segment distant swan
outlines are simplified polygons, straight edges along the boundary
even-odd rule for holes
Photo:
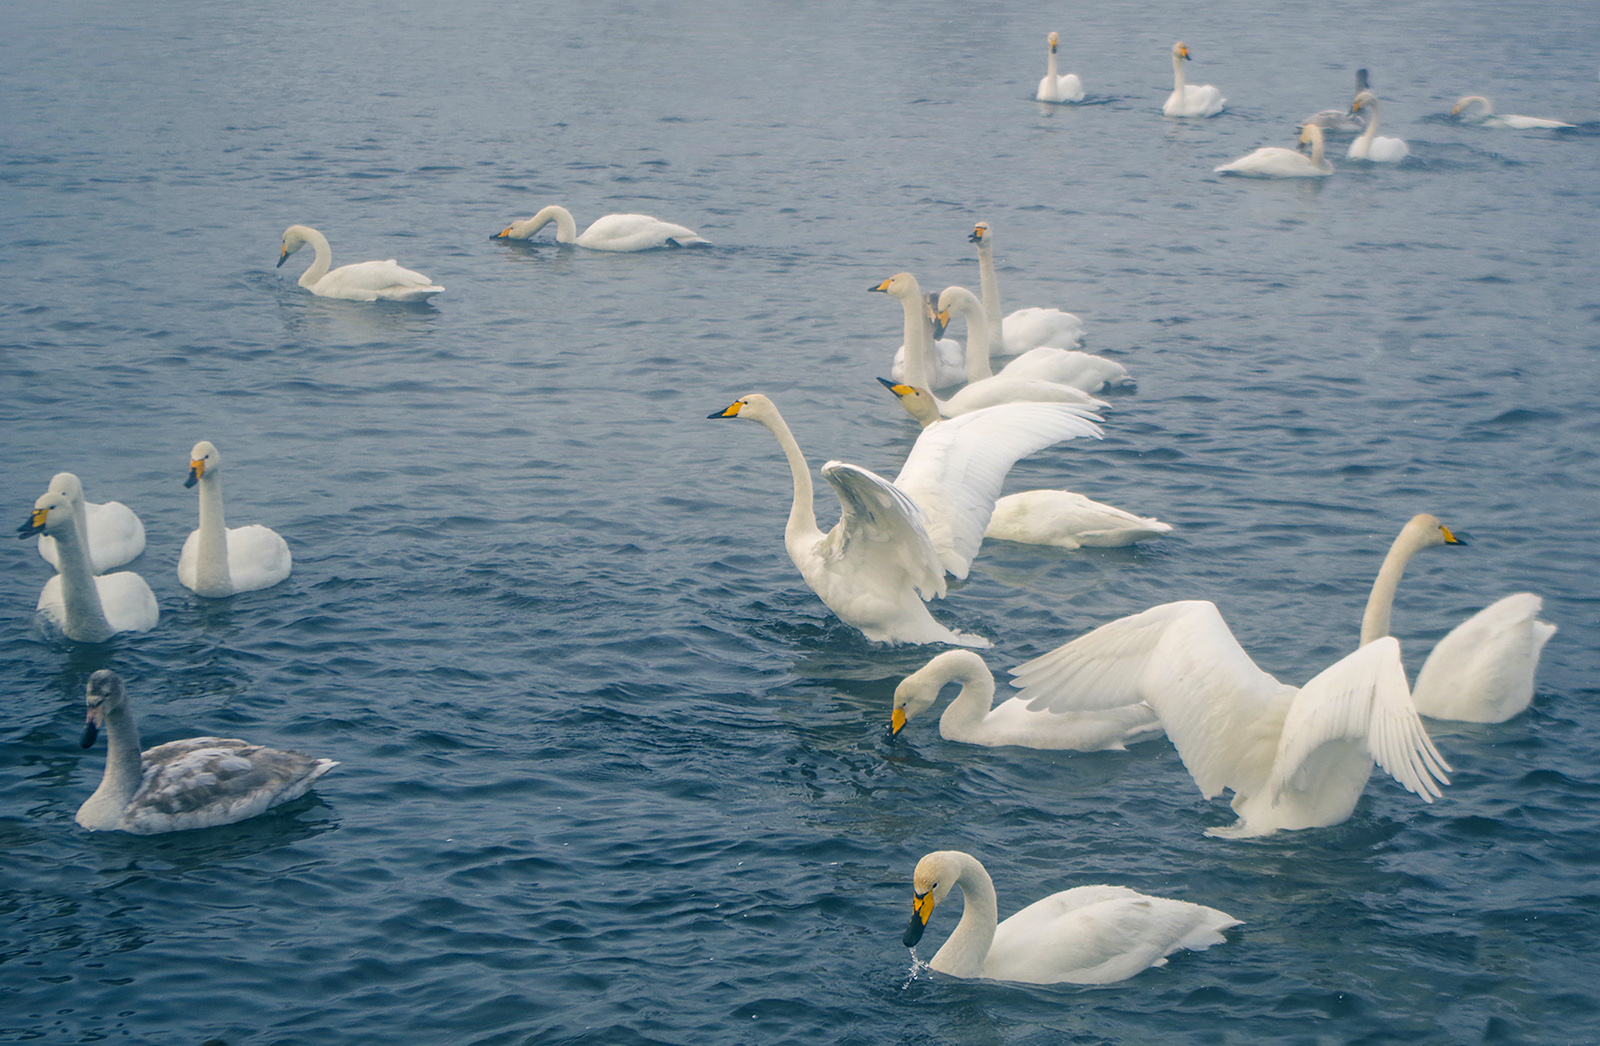
[[[1040,81],[1036,94],[1036,100],[1043,102],[1077,102],[1083,99],[1084,93],[1080,78],[1075,74],[1057,75],[1057,56],[1058,34],[1052,31],[1048,36],[1049,49],[1046,74]]]
[[[308,242],[315,250],[314,262],[300,277],[297,284],[318,296],[349,300],[413,302],[422,301],[446,289],[433,284],[428,277],[398,265],[394,259],[354,263],[329,271],[332,254],[328,240],[318,230],[302,225],[292,225],[284,232],[278,267]]]
[[[1323,109],[1301,122],[1318,125],[1327,133],[1359,133],[1365,128],[1367,121],[1366,115],[1347,108]],[[1368,72],[1365,68],[1356,70],[1355,79],[1355,94],[1369,90]]]
[[[72,503],[80,545],[87,549],[92,572],[98,574],[131,561],[143,551],[145,544],[144,528],[137,515],[121,502],[86,503],[79,477],[63,471],[52,478],[48,490],[65,495]],[[54,539],[43,533],[38,540],[38,549],[41,556],[53,566],[60,567]]]
[[[1390,137],[1376,137],[1380,119],[1380,109],[1377,97],[1371,91],[1364,91],[1357,95],[1352,104],[1352,113],[1358,112],[1364,106],[1371,109],[1371,116],[1363,133],[1349,144],[1346,158],[1367,160],[1373,162],[1399,162],[1411,155],[1407,143],[1402,139]]]
[[[1053,308],[1029,307],[1004,314],[993,257],[993,235],[988,222],[978,222],[967,238],[978,247],[982,299],[996,355],[1016,356],[1041,346],[1069,349],[1076,347],[1083,338],[1083,323],[1076,315]]]
[[[1170,117],[1210,117],[1221,111],[1226,101],[1219,88],[1211,85],[1186,85],[1183,62],[1191,59],[1186,44],[1179,42],[1172,47],[1172,58],[1174,73],[1175,88],[1163,106],[1163,114]]]
[[[1165,965],[1167,956],[1181,949],[1201,951],[1226,941],[1222,932],[1242,922],[1219,910],[1188,902],[1148,896],[1121,886],[1083,886],[1049,895],[997,924],[997,898],[991,878],[978,859],[960,851],[940,851],[924,855],[915,868],[913,914],[902,941],[909,949],[919,942],[935,907],[959,884],[964,908],[958,926],[929,962],[931,969],[957,977],[1036,983],[1104,984],[1124,980],[1148,968]]]
[[[1081,494],[1064,490],[1031,490],[1008,495],[998,499],[984,537],[1026,544],[1051,545],[1069,549],[1085,547],[1121,547],[1164,536],[1172,531],[1172,526],[1153,518],[1136,516],[1119,508],[1094,501]]]
[[[1310,157],[1296,150],[1272,146],[1259,148],[1239,159],[1214,168],[1215,173],[1264,178],[1324,177],[1333,173],[1333,165],[1325,158],[1322,131],[1318,125],[1308,123],[1302,127],[1300,138],[1302,144],[1311,143],[1312,151]]]
[[[159,610],[152,590],[139,574],[125,571],[95,576],[80,540],[76,516],[69,496],[49,490],[37,499],[30,520],[18,528],[19,537],[25,538],[43,532],[55,539],[60,572],[43,587],[36,607],[70,640],[88,643],[103,642],[119,632],[151,630],[158,622]]]
[[[569,211],[558,205],[549,205],[530,218],[514,222],[490,238],[517,240],[529,240],[550,222],[556,223],[556,243],[571,244],[594,250],[617,252],[633,252],[668,246],[710,245],[708,241],[689,228],[641,214],[610,214],[598,219],[579,236],[574,218]]]
[[[1452,109],[1451,114],[1460,118],[1464,122],[1486,127],[1512,129],[1556,129],[1573,128],[1574,124],[1553,120],[1514,114],[1495,115],[1490,100],[1480,95],[1460,97]]]
[[[179,581],[200,596],[216,598],[267,588],[284,580],[292,571],[292,557],[284,539],[274,531],[262,525],[226,528],[222,501],[220,452],[209,441],[201,441],[192,448],[186,487],[199,486],[199,527],[190,533],[183,546],[178,566]]]
[[[1067,385],[1092,393],[1109,384],[1124,383],[1128,378],[1128,370],[1118,362],[1078,351],[1041,345],[1024,352],[1003,366],[999,377],[1040,380]],[[987,311],[979,299],[966,288],[952,285],[939,295],[938,306],[941,315],[959,315],[966,323],[967,341],[964,353],[967,383],[975,383],[993,376],[991,361],[993,333]]]
[[[136,834],[152,834],[209,827],[242,821],[304,794],[318,778],[337,765],[335,761],[267,748],[235,739],[201,737],[169,742],[140,753],[138,730],[119,675],[107,669],[92,673],[86,691],[87,721],[81,744],[90,748],[102,724],[107,734],[107,761],[100,786],[77,812],[76,823],[91,831],[118,830]]]

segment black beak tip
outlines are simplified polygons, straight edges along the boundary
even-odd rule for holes
[[[868,292],[883,292],[887,293],[887,287],[881,283],[879,284],[872,285],[867,288]]]
[[[288,255],[283,253],[278,261],[275,266],[275,268],[280,268],[284,264],[287,259]]]
[[[85,727],[79,743],[81,748],[87,749],[93,746],[97,736],[97,728],[94,723],[88,723]]]
[[[184,482],[185,488],[193,487],[197,482],[198,478],[192,469]]]
[[[883,386],[892,390],[897,383],[889,379],[878,377],[877,379]]]
[[[920,940],[925,930],[925,926],[917,914],[913,913],[911,920],[902,938],[903,945],[908,948],[914,947]]]

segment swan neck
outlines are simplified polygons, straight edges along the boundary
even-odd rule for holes
[[[1057,57],[1055,47],[1049,48],[1047,63],[1047,76],[1053,85],[1058,78],[1058,74]]]
[[[1370,147],[1377,134],[1380,119],[1379,108],[1376,103],[1372,103],[1367,106],[1371,111],[1367,125],[1360,136],[1359,141]]]
[[[86,546],[79,540],[77,525],[50,536],[55,537],[64,617],[63,632],[71,638],[86,642],[98,642],[110,637],[114,632],[105,615]]]
[[[1312,142],[1311,161],[1314,166],[1322,167],[1324,163],[1324,141],[1321,133],[1316,133],[1312,135]]]
[[[796,440],[783,418],[774,411],[770,417],[763,415],[759,419],[774,435],[785,455],[791,470],[794,490],[793,502],[785,530],[785,546],[792,546],[793,542],[819,538],[821,534],[815,518],[813,483],[808,465]]]
[[[991,878],[979,862],[969,855],[962,855],[961,870],[957,883],[962,890],[963,912],[957,926],[935,957],[936,968],[956,976],[975,977],[980,975],[994,938],[997,925],[997,900]]]
[[[129,707],[124,704],[108,711],[103,718],[107,745],[107,759],[101,783],[93,794],[83,805],[78,815],[79,824],[88,824],[90,819],[100,824],[116,821],[140,787],[143,769],[138,730]]]
[[[967,325],[967,341],[965,349],[967,365],[967,379],[970,384],[993,376],[991,361],[993,346],[993,335],[986,311],[980,301],[968,291],[957,298],[961,313]]]
[[[1002,308],[991,244],[987,235],[979,244],[980,286],[983,310],[993,337],[1001,337],[1001,326]]]
[[[196,590],[202,594],[231,594],[232,588],[228,560],[228,545],[222,496],[220,475],[212,474],[201,478],[198,483],[199,523],[196,556]]]
[[[1373,585],[1363,618],[1360,642],[1362,646],[1390,634],[1390,619],[1395,594],[1407,564],[1420,547],[1412,527],[1408,525],[1396,537],[1381,566]]]
[[[302,230],[302,238],[313,247],[315,255],[313,263],[301,276],[298,283],[301,287],[309,289],[319,282],[329,271],[331,266],[331,246],[325,236],[315,229],[307,227]]]
[[[536,229],[554,219],[556,226],[556,242],[566,244],[576,243],[577,229],[575,220],[568,210],[558,205],[549,205],[534,217],[537,223]]]
[[[901,298],[904,314],[904,338],[907,384],[932,391],[934,374],[933,351],[929,322],[924,312],[924,302],[920,289],[914,286],[912,292]]]
[[[948,738],[955,738],[978,726],[991,710],[995,694],[995,684],[992,674],[985,669],[980,670],[975,666],[963,666],[951,672],[950,681],[959,683],[962,688],[947,707],[940,720],[941,733]]]
[[[1172,55],[1174,74],[1174,90],[1178,93],[1184,93],[1186,82],[1183,64],[1184,58],[1175,50]]]

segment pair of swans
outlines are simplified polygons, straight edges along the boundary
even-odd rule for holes
[[[1457,117],[1463,122],[1491,128],[1510,129],[1560,129],[1573,128],[1574,124],[1549,119],[1513,114],[1495,114],[1490,100],[1482,95],[1462,96],[1452,108],[1451,115]]]
[[[1186,44],[1180,41],[1174,44],[1171,52],[1174,75],[1174,90],[1163,105],[1163,114],[1170,117],[1211,117],[1221,111],[1226,101],[1220,89],[1212,85],[1187,85],[1183,63],[1192,59]]]
[[[317,779],[337,765],[336,761],[254,745],[238,739],[199,737],[165,743],[140,753],[138,729],[120,677],[107,669],[92,673],[86,688],[87,716],[81,747],[90,748],[102,726],[107,736],[107,760],[100,785],[76,813],[76,823],[90,831],[117,830],[137,834],[152,834],[209,827],[242,821],[305,794]]]
[[[1300,151],[1275,146],[1261,147],[1239,159],[1214,168],[1214,173],[1259,178],[1323,178],[1333,173],[1333,165],[1325,158],[1322,127],[1309,122],[1302,126],[1299,140],[1302,146],[1309,144],[1312,150],[1309,157]]]
[[[160,611],[151,588],[140,575],[129,570],[97,575],[92,568],[81,512],[69,494],[53,488],[37,498],[30,519],[17,529],[21,538],[42,534],[52,538],[59,573],[46,582],[35,608],[71,641],[100,644],[120,632],[144,632],[156,627]]]
[[[229,529],[225,522],[221,484],[221,453],[209,441],[200,441],[191,451],[186,487],[198,486],[199,526],[187,537],[181,552],[177,571],[180,582],[198,595],[215,599],[271,587],[286,579],[292,571],[292,557],[284,538],[261,524]]]
[[[1048,54],[1046,75],[1040,80],[1035,96],[1037,101],[1056,103],[1081,101],[1084,97],[1084,92],[1080,78],[1075,74],[1070,73],[1063,75],[1058,74],[1057,59],[1058,33],[1053,31],[1048,34]]]
[[[551,205],[543,208],[531,218],[515,221],[490,238],[494,239],[529,240],[552,221],[556,226],[556,243],[571,244],[593,250],[616,252],[633,252],[669,246],[710,245],[708,241],[689,228],[641,214],[609,214],[598,219],[579,235],[573,214],[560,205]]]
[[[913,913],[902,943],[911,949],[919,942],[937,905],[959,885],[964,908],[956,928],[928,963],[932,969],[954,976],[1034,983],[1104,984],[1124,980],[1148,968],[1165,965],[1167,956],[1181,949],[1200,951],[1226,941],[1222,932],[1242,922],[1219,910],[1193,903],[1144,895],[1124,886],[1081,886],[1047,896],[998,923],[997,899],[990,875],[977,859],[962,851],[937,851],[923,856],[913,872]]]
[[[946,593],[945,573],[965,578],[1006,475],[1016,460],[1067,438],[1100,438],[1096,417],[1084,407],[1054,403],[1015,403],[964,414],[924,429],[893,483],[862,467],[831,460],[820,470],[841,501],[841,520],[825,534],[817,525],[811,473],[795,438],[769,397],[750,393],[709,418],[743,418],[764,425],[777,439],[791,467],[794,495],[785,531],[785,548],[810,588],[838,618],[876,642],[989,646],[988,639],[951,630],[933,619],[925,603]]]
[[[1322,128],[1324,132],[1357,134],[1365,129],[1367,118],[1365,114],[1355,111],[1353,107],[1321,110],[1304,120],[1301,124],[1313,124]],[[1365,68],[1356,70],[1354,95],[1358,96],[1363,92],[1370,90],[1368,72]]]
[[[291,225],[283,234],[278,268],[282,266],[290,256],[309,243],[316,253],[313,263],[300,277],[297,283],[317,296],[358,301],[421,302],[446,289],[433,284],[428,277],[398,265],[394,259],[349,264],[330,271],[332,255],[328,239],[316,229],[303,225]]]
[[[139,517],[125,505],[119,502],[93,503],[85,501],[81,480],[75,474],[64,472],[55,475],[47,488],[49,492],[62,494],[71,501],[79,545],[87,550],[91,572],[97,575],[127,563],[141,554],[145,546],[145,532]],[[53,566],[59,568],[61,558],[55,540],[47,534],[40,534],[37,544],[40,556]]]
[[[1370,117],[1363,132],[1348,147],[1347,158],[1367,160],[1373,162],[1400,162],[1410,156],[1410,149],[1404,140],[1392,137],[1376,137],[1380,119],[1379,102],[1375,94],[1368,90],[1358,93],[1352,103],[1351,111],[1355,115],[1364,107],[1370,110]]]

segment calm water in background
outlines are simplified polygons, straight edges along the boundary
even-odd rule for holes
[[[0,318],[1,504],[19,524],[55,470],[138,510],[149,532],[140,570],[163,604],[159,628],[93,649],[48,642],[29,614],[49,568],[14,540],[1,578],[0,1041],[306,1043],[1592,1043],[1600,1039],[1596,547],[1598,30],[1589,3],[1228,6],[818,3],[767,11],[739,5],[11,4],[0,50]],[[774,440],[758,427],[702,420],[749,390],[772,394],[811,457],[895,469],[915,432],[877,382],[900,335],[899,307],[864,288],[903,269],[932,289],[979,279],[967,231],[990,221],[1008,304],[1070,307],[1139,384],[1116,398],[1103,443],[1068,443],[1019,465],[1008,490],[1062,485],[1180,527],[1150,547],[1072,553],[995,543],[935,614],[995,639],[990,664],[1006,668],[1110,619],[1174,598],[1212,598],[1263,667],[1297,684],[1354,647],[1367,587],[1393,534],[1415,511],[1435,511],[1472,544],[1419,556],[1403,582],[1393,622],[1413,668],[1449,626],[1503,593],[1534,590],[1555,624],[1533,709],[1501,726],[1435,724],[1455,782],[1431,807],[1379,778],[1345,825],[1240,843],[1202,836],[1232,812],[1200,797],[1167,741],[1087,756],[945,743],[931,719],[884,739],[892,687],[936,651],[874,646],[831,618],[781,549],[790,480]],[[1225,945],[1108,987],[1023,987],[914,973],[900,942],[916,858],[940,847],[971,850],[994,874],[1003,913],[1069,885],[1107,881],[1220,907],[1245,921]],[[302,749],[343,762],[312,797],[236,827],[150,838],[83,833],[71,819],[100,776],[105,750],[78,750],[85,675],[106,666],[126,675],[147,744],[210,732]],[[293,546],[296,572],[280,587],[216,603],[191,596],[173,572],[196,502],[183,487],[189,446],[205,437],[226,455],[229,522],[270,524]],[[1305,185],[1222,180],[1210,168],[1262,144],[1291,144],[1297,117],[1348,101],[1355,67],[1370,67],[1388,132],[1410,140],[1415,160]],[[618,256],[490,243],[488,234],[552,201],[585,223],[609,211],[643,211],[699,229],[715,249]],[[422,308],[316,300],[293,283],[308,257],[273,271],[283,227],[320,227],[340,263],[393,256],[449,288]],[[1223,87],[1228,111],[1192,125],[1160,118],[1173,39],[1191,44],[1190,80]],[[1584,126],[1563,134],[1481,132],[1441,118],[1464,92]],[[1052,108],[1031,102],[1051,28],[1097,104]],[[924,958],[957,920],[955,903],[935,916]]]

